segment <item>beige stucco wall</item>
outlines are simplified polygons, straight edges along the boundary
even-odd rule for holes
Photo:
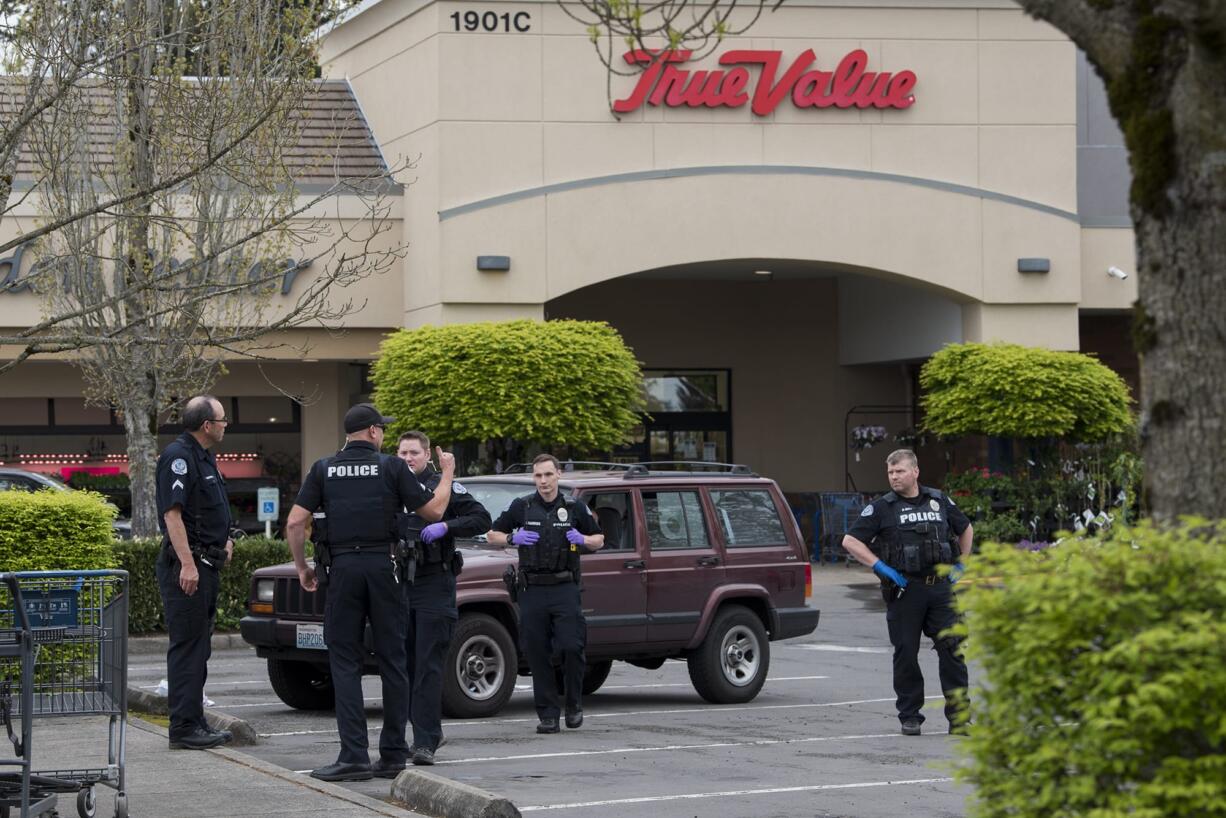
[[[863,48],[871,70],[915,70],[917,103],[907,110],[800,110],[785,101],[767,118],[740,109],[641,109],[617,119],[609,112],[604,71],[583,29],[552,3],[382,1],[340,27],[323,42],[326,73],[350,79],[385,153],[419,159],[405,209],[406,261],[404,323],[540,315],[540,304],[576,289],[650,268],[724,258],[800,259],[856,266],[910,280],[966,303],[1051,305],[1024,313],[1057,324],[1038,337],[1076,338],[1075,308],[1082,298],[1082,233],[1076,221],[1075,48],[1065,37],[1006,2],[918,2],[878,8],[822,2],[791,2],[719,48],[781,49],[784,67],[805,48],[815,49],[818,67],[829,71],[848,50]],[[451,13],[528,10],[533,22],[529,33],[456,33]],[[513,265],[508,273],[477,272],[475,258],[482,254],[510,255]],[[1049,257],[1053,269],[1046,275],[1018,274],[1017,257]],[[593,184],[599,177],[708,168],[681,178],[624,178]],[[637,78],[613,78],[613,97],[628,96]],[[991,325],[998,308],[965,323],[969,330]]]

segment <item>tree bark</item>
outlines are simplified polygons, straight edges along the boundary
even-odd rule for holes
[[[1111,109],[1124,134],[1133,174],[1131,198],[1137,245],[1139,303],[1136,309],[1134,338],[1141,361],[1141,434],[1149,512],[1158,520],[1170,521],[1188,513],[1220,519],[1226,516],[1226,0],[1111,3],[1094,0],[1017,0],[1028,12],[1059,27],[1085,52],[1106,83]]]
[[[156,491],[156,463],[158,455],[156,430],[157,414],[154,404],[148,395],[135,394],[122,406],[126,437],[131,495],[132,501],[131,526],[133,537],[154,537],[160,534],[157,514]]]

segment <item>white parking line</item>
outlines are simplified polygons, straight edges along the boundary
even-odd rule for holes
[[[851,700],[838,702],[777,705],[717,705],[702,707],[598,713],[585,712],[585,719],[605,719],[640,716],[651,716],[713,712],[725,713],[739,711],[750,711],[836,707],[864,704],[895,702],[895,697],[860,700]],[[525,718],[495,719],[447,720],[442,723],[449,728],[508,724],[531,723],[539,721],[536,716]],[[311,730],[258,734],[262,738],[311,735],[336,734],[336,729],[330,730]],[[927,696],[926,700],[943,700],[943,696]],[[374,733],[380,731],[382,727],[372,727],[367,732]]]
[[[688,682],[681,683],[654,683],[631,685],[602,685],[600,691],[611,690],[650,688],[682,687],[687,688],[692,687],[692,683]],[[275,706],[280,706],[284,703],[277,700],[265,702],[232,704],[222,703],[215,705],[216,709],[242,708]],[[771,683],[778,682],[803,681],[826,679],[830,676],[822,675],[812,675],[814,676],[772,677],[767,680]],[[516,685],[515,690],[519,692],[528,691],[532,689],[531,683],[524,685]],[[363,702],[382,702],[381,697],[366,697]],[[154,686],[141,686],[145,689],[154,689]]]
[[[845,741],[884,738],[897,738],[897,731],[885,734],[867,734],[789,739],[768,739],[680,745],[670,745],[647,747],[625,747],[610,749],[502,756],[480,757],[436,761],[436,765],[449,765],[505,761],[600,755],[679,751],[735,747],[750,747],[836,741]]]
[[[847,646],[839,645],[818,643],[820,644],[807,644],[789,645],[787,648],[817,651],[862,653],[877,654],[887,654],[892,652],[892,648],[882,647]]]
[[[649,803],[666,801],[733,797],[751,795],[759,795],[879,787],[905,785],[943,783],[950,782],[952,778],[909,779],[908,780],[812,785],[803,786],[681,794],[559,804],[520,806],[519,811],[526,812]]]

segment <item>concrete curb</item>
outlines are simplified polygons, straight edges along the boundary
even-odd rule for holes
[[[169,647],[168,637],[163,634],[142,636],[128,636],[128,655],[165,655]],[[240,633],[214,633],[210,640],[212,650],[221,650],[237,648],[248,648],[250,647],[242,638]]]
[[[252,746],[258,744],[258,737],[253,727],[246,721],[205,707],[204,714],[209,726],[218,730],[228,730],[233,734],[232,746]],[[143,712],[159,715],[168,715],[168,705],[165,697],[129,686],[127,690],[127,698],[129,709],[134,708]]]
[[[291,783],[296,785],[369,810],[373,813],[388,818],[405,818],[406,814],[404,810],[385,801],[367,796],[339,785],[301,775],[242,752],[222,747],[197,752],[210,753],[273,778]],[[134,717],[130,722],[133,727],[169,738],[167,730],[159,726]]]
[[[508,799],[462,783],[453,781],[439,775],[415,769],[400,773],[391,786],[391,796],[415,812],[441,818],[520,818],[521,813]]]

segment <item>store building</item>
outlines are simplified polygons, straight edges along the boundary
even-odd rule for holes
[[[348,88],[385,162],[413,161],[397,216],[407,251],[400,271],[367,284],[367,308],[352,318],[347,337],[318,339],[310,361],[286,362],[274,377],[319,399],[296,408],[248,364],[235,364],[214,390],[237,401],[239,418],[280,428],[234,434],[233,452],[287,434],[279,449],[302,465],[336,446],[342,409],[365,390],[364,370],[383,332],[403,326],[527,317],[605,320],[620,330],[646,368],[654,406],[639,442],[620,454],[643,459],[717,459],[747,463],[793,492],[881,487],[880,448],[857,461],[848,454],[848,426],[881,424],[895,434],[913,421],[918,363],[948,342],[1001,340],[1097,352],[1135,384],[1135,357],[1128,348],[1127,314],[1137,295],[1126,156],[1097,79],[1068,38],[1004,0],[897,0],[893,2],[792,0],[700,62],[678,60],[649,75],[609,77],[583,27],[553,3],[366,0],[324,38],[324,75]],[[66,364],[46,362],[6,377],[4,402],[45,398],[49,387],[81,413],[79,383]],[[0,420],[0,447],[76,451],[91,434],[68,434],[56,401],[57,437],[33,438]],[[0,295],[0,324],[13,326],[14,307],[22,295]]]

